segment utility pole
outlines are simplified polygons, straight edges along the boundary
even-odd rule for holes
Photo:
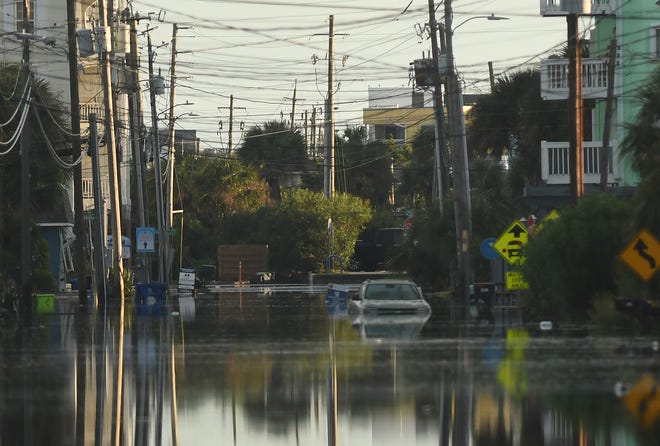
[[[583,130],[582,69],[581,44],[578,32],[578,13],[569,13],[567,17],[569,62],[568,71],[569,93],[569,125],[570,129],[569,138],[570,181],[573,202],[576,204],[580,197],[584,195],[583,141],[582,128]]]
[[[173,214],[173,203],[175,151],[175,104],[176,66],[177,44],[177,36],[178,28],[177,24],[173,24],[171,55],[171,65],[170,69],[171,73],[170,84],[169,143],[168,169],[167,178],[167,188],[168,192],[167,199],[166,230],[167,230],[166,243],[166,270],[167,276],[164,283],[170,284],[171,274],[173,255],[173,248],[172,244],[173,236],[172,232]]]
[[[434,0],[428,0],[429,14],[429,24],[432,49],[432,57],[434,69],[433,74],[434,91],[433,98],[435,123],[434,130],[435,136],[434,163],[436,182],[436,190],[433,192],[439,209],[442,213],[443,207],[443,166],[442,155],[444,147],[444,110],[442,98],[442,73],[440,68],[439,59],[440,54],[439,50],[437,37],[439,28],[435,15],[435,9]]]
[[[131,19],[130,24],[130,55],[126,62],[129,68],[136,86],[136,90],[131,93],[131,97],[129,101],[129,116],[131,121],[130,128],[130,136],[132,144],[132,151],[136,175],[138,212],[138,222],[141,227],[146,227],[144,191],[144,161],[141,147],[140,130],[142,126],[141,84],[140,80],[138,50],[136,19]]]
[[[99,0],[98,5],[101,28],[97,37],[100,44],[101,75],[103,87],[105,110],[105,139],[108,152],[108,165],[110,184],[111,214],[111,222],[113,241],[113,282],[115,294],[123,301],[124,296],[122,246],[122,241],[118,176],[118,167],[115,136],[114,113],[114,98],[112,94],[110,61],[108,56],[111,46],[111,29],[108,25],[107,18],[106,4],[104,0]]]
[[[19,307],[28,318],[31,316],[32,302],[32,267],[31,260],[32,256],[31,219],[31,212],[30,205],[31,201],[30,176],[30,159],[31,131],[29,123],[30,119],[29,112],[21,133],[21,192],[22,214],[21,237],[21,285],[22,297]],[[23,0],[23,21],[22,26],[25,37],[23,43],[22,85],[27,84],[31,79],[30,66],[30,52],[28,35],[32,32],[33,24],[29,21],[32,16],[30,0]],[[24,107],[31,107],[31,96],[26,96],[22,99],[27,102]]]
[[[233,147],[233,131],[234,113],[234,109],[237,108],[241,110],[248,110],[244,107],[234,107],[234,96],[230,94],[230,103],[229,107],[225,107],[219,106],[217,108],[218,110],[229,109],[229,118],[228,141],[228,154],[231,154]],[[243,124],[241,121],[241,129],[243,129]]]
[[[308,154],[309,154],[309,147],[308,128],[308,110],[305,110],[304,115],[304,133],[305,143]]]
[[[80,109],[77,56],[78,52],[76,33],[75,0],[67,0],[67,25],[69,61],[70,96],[71,106],[72,158],[77,160],[81,155],[80,124]],[[78,281],[78,293],[79,303],[83,304],[87,302],[87,259],[85,253],[85,229],[82,187],[82,162],[75,166],[73,171],[74,191],[74,231],[76,238],[74,243],[75,265]]]
[[[605,111],[603,137],[603,145],[599,164],[600,170],[600,188],[602,192],[606,192],[608,181],[610,148],[609,145],[610,141],[612,113],[614,97],[614,87],[617,43],[614,29],[613,36],[610,42],[608,62],[607,81],[607,93]]]
[[[296,98],[297,82],[297,78],[294,82],[293,96],[292,99],[292,109],[290,119],[290,129],[292,132],[295,128],[295,116]]]
[[[164,250],[164,245],[163,241],[165,240],[164,228],[162,178],[158,129],[158,122],[156,108],[156,92],[155,79],[153,71],[153,56],[151,37],[150,33],[147,34],[148,46],[148,54],[149,64],[148,62],[150,85],[150,98],[152,129],[152,146],[154,165],[154,172],[156,203],[156,213],[159,253],[159,282],[164,283],[164,264],[163,260]]]
[[[228,151],[230,155],[232,151],[233,135],[233,121],[234,103],[234,99],[233,95],[234,94],[230,95],[229,117],[228,142]]]
[[[140,227],[146,227],[145,200],[145,188],[146,168],[143,150],[143,140],[141,137],[141,130],[143,127],[143,117],[141,87],[139,67],[137,28],[136,19],[131,17],[130,22],[130,54],[127,58],[127,65],[131,73],[131,80],[135,82],[135,90],[132,90],[129,99],[129,115],[130,123],[129,127],[136,182],[137,208],[138,223]],[[135,274],[137,282],[150,282],[150,264],[148,255],[144,254],[139,254],[142,260],[140,269],[138,269],[139,275]]]
[[[106,270],[104,250],[105,244],[105,212],[102,193],[99,155],[97,125],[97,118],[95,113],[90,113],[89,118],[89,151],[92,162],[93,186],[94,191],[93,195],[95,215],[93,227],[92,239],[94,248],[93,251],[93,266],[94,274],[95,294],[101,301],[106,302],[107,295]]]
[[[311,123],[311,150],[312,156],[316,157],[317,153],[316,152],[316,139],[317,131],[316,133],[317,122],[316,117],[317,109],[315,105],[312,110]]]
[[[325,141],[324,164],[324,194],[326,199],[332,199],[334,192],[334,99],[334,15],[329,15],[329,29],[328,34],[329,38],[328,45],[328,88],[326,102]]]
[[[461,88],[455,68],[453,52],[452,9],[451,0],[445,0],[446,53],[448,66],[447,81],[448,108],[450,124],[451,151],[454,163],[455,218],[456,222],[459,281],[459,290],[464,298],[465,316],[469,320],[469,287],[471,280],[470,267],[469,246],[472,233],[471,216],[471,202],[469,178],[469,166],[463,109],[463,101]]]
[[[489,60],[488,64],[489,72],[489,76],[491,95],[494,91],[495,87],[495,79],[493,66],[493,62]]]

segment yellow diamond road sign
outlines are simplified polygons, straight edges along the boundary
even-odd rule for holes
[[[528,238],[527,228],[518,221],[514,221],[500,236],[494,243],[493,246],[498,253],[508,262],[513,265],[521,265],[525,260],[523,253],[523,247],[527,244]]]
[[[644,280],[647,281],[655,274],[660,266],[660,243],[647,230],[642,230],[624,250],[620,255],[621,259],[637,274]]]

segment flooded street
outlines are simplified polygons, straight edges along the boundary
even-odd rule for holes
[[[75,297],[56,298],[54,310],[35,314],[33,323],[25,327],[4,316],[2,320],[0,366],[0,443],[10,445],[218,445],[657,445],[660,420],[660,394],[657,390],[660,360],[656,339],[611,333],[607,337],[591,335],[586,328],[567,327],[541,332],[537,323],[526,325],[507,317],[507,324],[467,326],[452,322],[449,311],[431,300],[433,311],[430,317],[395,316],[368,319],[350,318],[342,305],[327,305],[323,293],[224,293],[172,298],[167,304],[125,305],[123,323],[116,308],[80,311]]]

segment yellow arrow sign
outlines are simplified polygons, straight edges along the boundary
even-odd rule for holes
[[[660,243],[647,230],[642,230],[622,252],[620,255],[621,259],[637,274],[645,281],[648,281],[657,271],[660,266]]]
[[[514,221],[500,236],[494,243],[493,246],[498,253],[508,262],[513,265],[519,265],[525,262],[525,257],[523,254],[523,247],[527,244],[528,238],[528,233],[526,227],[518,221]]]

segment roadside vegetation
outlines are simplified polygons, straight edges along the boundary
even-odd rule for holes
[[[330,253],[341,258],[330,265],[335,270],[349,265],[357,238],[382,227],[399,226],[405,217],[412,221],[403,245],[387,265],[388,269],[404,272],[431,291],[451,290],[455,283],[457,249],[450,174],[442,178],[444,194],[440,203],[433,195],[434,128],[424,126],[407,146],[391,140],[368,142],[366,127],[351,127],[336,135],[336,193],[330,201],[323,196],[323,163],[317,148],[306,146],[300,129],[292,129],[283,122],[270,122],[249,129],[236,153],[225,157],[185,156],[177,160],[176,204],[185,210],[185,232],[182,256],[184,266],[199,267],[216,262],[218,244],[268,244],[272,271],[294,273],[324,270]],[[638,95],[642,105],[638,118],[631,124],[622,150],[639,172],[640,180],[633,201],[606,195],[584,198],[578,205],[559,210],[561,217],[547,224],[529,240],[523,272],[530,287],[524,306],[533,318],[561,318],[574,322],[611,318],[602,305],[621,295],[655,298],[660,290],[658,277],[644,284],[619,260],[619,252],[641,228],[660,235],[660,127],[657,120],[660,107],[660,68]],[[540,182],[539,140],[565,138],[566,124],[561,104],[540,101],[538,72],[526,70],[506,75],[497,81],[492,94],[480,97],[467,118],[472,198],[471,264],[475,282],[489,281],[490,262],[479,255],[481,241],[498,235],[510,222],[533,212],[524,206],[523,186]],[[5,280],[16,266],[19,257],[20,186],[18,150],[0,158],[0,264]],[[68,171],[56,168],[42,148],[43,142],[35,136],[31,169],[34,215],[53,215],[62,210],[63,186],[68,180]],[[11,95],[17,74],[15,67],[0,69],[0,89],[7,98],[0,108],[0,115],[9,118],[21,99]],[[65,112],[44,83],[34,82],[39,97],[36,112],[53,114],[60,123],[66,125]],[[43,242],[35,233],[35,277],[48,283]],[[51,126],[46,129],[51,139],[64,148],[66,142]],[[2,131],[11,135],[11,125]],[[179,246],[179,230],[174,245]]]

